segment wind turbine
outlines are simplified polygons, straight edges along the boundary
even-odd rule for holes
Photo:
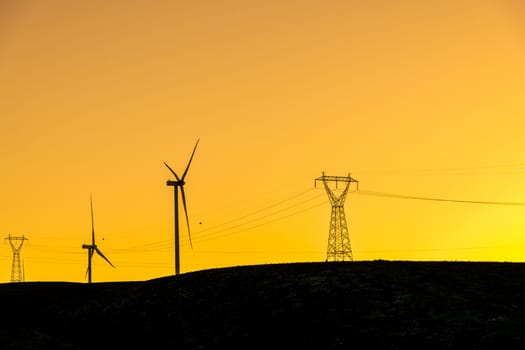
[[[95,242],[94,220],[93,215],[93,210],[92,197],[90,194],[91,212],[92,234],[92,240],[91,244],[82,244],[82,248],[88,250],[88,267],[86,273],[88,277],[88,283],[92,283],[92,258],[95,252],[110,264],[114,269],[115,267],[105,255],[100,251]]]
[[[189,161],[183,174],[180,178],[170,166],[164,161],[164,164],[171,172],[175,177],[177,181],[167,180],[167,186],[174,186],[174,205],[175,227],[175,275],[178,275],[180,271],[180,260],[179,237],[179,226],[178,191],[180,187],[180,191],[186,219],[188,229],[189,241],[192,248],[190,229],[185,196],[184,187],[185,181],[184,181],[196,150],[199,140],[197,140],[192,153]]]

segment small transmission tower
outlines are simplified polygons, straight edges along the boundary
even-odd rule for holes
[[[351,183],[355,182],[358,189],[358,181],[350,176],[327,176],[323,171],[323,175],[315,180],[314,186],[316,187],[318,181],[322,181],[332,206],[329,233],[328,239],[327,256],[326,261],[352,261],[353,259],[347,223],[344,210],[344,203],[350,187]],[[327,184],[330,182],[335,182],[335,188],[336,192]],[[338,191],[339,183],[344,184],[342,190]]]
[[[24,241],[28,239],[23,236],[13,236],[9,235],[5,239],[9,241],[11,247],[13,252],[12,268],[11,273],[11,282],[24,282],[24,270],[23,270],[20,258],[20,252],[22,248]]]

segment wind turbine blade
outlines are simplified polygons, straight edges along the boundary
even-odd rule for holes
[[[105,255],[104,257],[104,254],[97,248],[95,248],[96,252],[114,268],[115,268],[115,267]]]
[[[185,213],[187,225],[189,238],[190,246],[193,250],[192,244],[190,230],[189,220],[187,211],[187,207],[186,202],[184,188],[185,187],[181,186],[181,195]]]
[[[181,179],[184,180],[185,177],[187,173],[191,163],[196,150],[198,144],[200,139],[198,139],[195,145],[191,156],[187,166],[183,174]]]
[[[93,207],[92,198],[92,194],[90,194],[91,213],[92,233],[92,245],[95,245],[95,240],[94,223]]]
[[[86,271],[85,279],[86,278],[88,278],[89,270],[89,266]]]
[[[165,162],[163,162],[166,167],[170,170],[177,180],[177,181],[181,181],[180,179],[173,169]]]

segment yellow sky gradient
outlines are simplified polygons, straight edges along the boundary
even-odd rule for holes
[[[97,243],[117,269],[94,257],[93,281],[143,280],[173,274],[173,189],[165,185],[171,174],[162,164],[163,160],[182,173],[197,138],[200,142],[187,178],[186,190],[194,250],[190,249],[186,230],[182,231],[181,272],[225,266],[300,261],[325,261],[330,209],[324,190],[313,188],[314,180],[324,170],[330,175],[353,174],[362,189],[407,195],[472,200],[525,202],[525,6],[518,0],[362,1],[99,1],[79,2],[51,1],[0,2],[0,162],[0,235],[24,235],[29,238],[22,251],[27,281],[85,281],[86,253],[80,246],[90,240],[89,195],[93,194]],[[525,257],[525,207],[432,202],[369,196],[355,193],[349,196],[345,206],[355,259],[464,260],[523,261]],[[5,241],[0,246],[0,281],[10,281],[11,249]]]

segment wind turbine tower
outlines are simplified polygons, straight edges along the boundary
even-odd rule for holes
[[[317,182],[321,181],[326,191],[332,206],[331,213],[326,261],[352,261],[353,259],[348,228],[344,210],[344,203],[352,182],[356,183],[356,191],[358,188],[358,181],[350,176],[327,176],[323,171],[323,175],[315,180],[314,186],[317,187]],[[330,182],[335,184],[335,189],[331,188],[329,185]],[[343,184],[342,189],[339,188],[339,184]]]
[[[173,186],[174,190],[174,217],[175,223],[174,227],[175,233],[175,275],[178,275],[180,272],[180,258],[179,235],[179,209],[178,205],[179,201],[178,197],[179,189],[180,188],[181,197],[186,219],[190,245],[192,247],[191,237],[190,230],[189,222],[187,210],[186,199],[184,189],[185,179],[197,147],[199,140],[197,140],[190,158],[182,177],[179,177],[171,167],[164,161],[164,164],[170,171],[175,177],[176,181],[170,180],[167,181],[167,186]]]
[[[20,255],[21,250],[25,240],[29,240],[24,236],[13,236],[9,235],[5,239],[9,241],[11,247],[13,252],[13,256],[11,274],[11,282],[24,282],[24,273],[21,262]]]
[[[114,268],[115,267],[110,261],[100,250],[96,244],[95,241],[94,221],[93,214],[93,208],[92,197],[90,197],[91,209],[91,215],[92,237],[91,244],[83,244],[82,247],[83,249],[87,249],[88,253],[88,265],[86,274],[88,278],[88,283],[92,283],[92,258],[95,252]]]

